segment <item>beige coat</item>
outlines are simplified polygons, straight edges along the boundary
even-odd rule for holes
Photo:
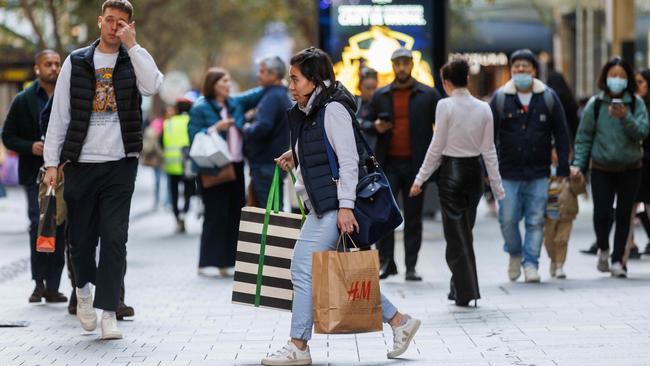
[[[579,207],[577,197],[578,195],[586,192],[586,183],[584,177],[580,176],[579,178],[564,181],[561,186],[558,200],[559,204],[559,213],[560,215],[559,220],[566,221],[571,221],[575,219],[579,211]]]

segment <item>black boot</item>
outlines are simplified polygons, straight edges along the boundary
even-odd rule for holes
[[[414,270],[416,269],[410,269],[406,271],[405,280],[408,281],[422,281],[422,277],[418,275],[418,273]]]
[[[68,313],[71,315],[76,315],[77,300],[75,288],[74,290],[74,286],[70,296],[68,307]]]
[[[36,281],[36,284],[34,289],[33,292],[29,298],[29,302],[32,303],[39,303],[41,302],[45,292],[45,287],[43,281]]]
[[[122,283],[122,285],[120,295],[120,301],[118,307],[116,311],[116,316],[117,320],[122,320],[126,317],[133,317],[134,315],[134,308],[130,306],[129,306],[124,303],[125,295],[124,283]]]
[[[398,273],[395,262],[391,259],[390,260],[386,260],[381,264],[380,269],[380,274],[379,278],[381,279],[385,279],[390,276],[392,275],[396,275]]]
[[[650,242],[648,243],[647,243],[646,247],[643,253],[643,254],[648,255],[650,255]]]

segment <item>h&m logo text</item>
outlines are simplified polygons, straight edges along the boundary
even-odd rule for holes
[[[370,301],[371,289],[372,281],[354,281],[350,287],[347,291],[348,297],[348,301],[365,300]],[[358,284],[361,282],[361,286]]]

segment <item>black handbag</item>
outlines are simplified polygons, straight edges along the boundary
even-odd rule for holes
[[[394,231],[403,221],[401,213],[393,195],[388,181],[368,143],[355,125],[357,121],[353,120],[353,132],[362,141],[371,162],[368,174],[359,179],[356,190],[356,199],[353,213],[359,225],[359,233],[354,232],[350,236],[359,247],[368,247],[388,235],[392,235]],[[338,182],[339,176],[338,159],[327,137],[325,129],[323,126],[323,134],[329,164],[334,182]],[[324,117],[325,106],[321,111],[321,118]]]

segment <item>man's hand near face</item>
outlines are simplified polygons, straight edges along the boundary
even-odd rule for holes
[[[137,44],[136,40],[136,36],[135,23],[134,21],[129,24],[123,20],[119,20],[118,23],[119,29],[116,34],[120,39],[127,49],[130,49]]]

